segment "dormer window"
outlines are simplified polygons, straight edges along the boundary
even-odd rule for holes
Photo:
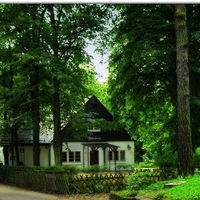
[[[101,129],[99,128],[93,127],[91,127],[87,130],[90,132],[101,132]]]
[[[91,102],[90,105],[90,107],[95,108],[97,108],[97,103]]]

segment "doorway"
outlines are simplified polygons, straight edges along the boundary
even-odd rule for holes
[[[94,151],[90,151],[90,165],[99,165],[99,151],[97,150],[92,150]]]

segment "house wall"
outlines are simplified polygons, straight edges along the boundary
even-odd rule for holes
[[[22,163],[23,165],[28,166],[33,166],[33,147],[28,145],[26,146],[19,146],[19,159]],[[40,148],[40,165],[43,166],[49,166],[49,146],[41,145]],[[11,151],[9,151],[9,165],[12,165],[11,156]],[[14,165],[16,165],[16,158],[14,161]],[[14,156],[16,155],[15,152],[15,148],[14,151]]]
[[[74,162],[66,163],[68,162],[63,162],[63,165],[69,164],[83,167],[89,167],[90,165],[90,147],[84,146],[81,143],[77,142],[68,142],[68,147],[65,145],[67,144],[63,143],[63,152],[67,152],[68,150],[67,151],[68,148],[72,151],[80,151],[81,153],[81,161],[79,162]],[[108,141],[107,143],[114,145],[119,146],[118,150],[120,151],[123,150],[125,151],[125,160],[123,161],[116,161],[116,165],[121,164],[134,164],[134,152],[135,150],[133,141],[122,141],[118,142]],[[113,161],[109,161],[109,148],[106,148],[105,153],[105,162],[109,170],[115,170],[115,162]],[[104,164],[104,162],[103,149],[101,148],[98,149],[99,153],[99,166],[103,166]],[[128,145],[131,147],[129,151],[128,147]]]
[[[84,158],[85,160],[85,155],[83,153],[83,145],[82,147],[81,143],[77,142],[69,142],[66,144],[67,143],[63,143],[62,150],[63,152],[67,152],[69,147],[69,150],[73,152],[78,151],[82,152],[81,153],[81,158],[80,162],[69,162],[71,163],[67,162],[63,162],[63,165],[70,164],[70,165],[83,166],[83,162],[85,161]]]
[[[63,166],[64,165],[68,164],[82,167],[86,167],[86,168],[90,166],[90,151],[91,151],[90,147],[83,146],[80,142],[68,142],[68,145],[65,144],[67,143],[63,143],[62,150],[63,152],[67,152],[69,147],[72,152],[76,151],[80,151],[81,153],[81,158],[80,162],[63,162]],[[118,150],[123,150],[126,152],[125,155],[125,161],[116,161],[116,165],[121,164],[134,164],[134,142],[132,141],[124,141],[118,142],[108,141],[107,143],[114,145],[119,146]],[[52,145],[47,146],[43,145],[39,148],[41,148],[40,157],[40,165],[43,166],[55,165],[54,153],[53,149],[53,145]],[[26,166],[33,166],[33,150],[32,146],[26,145],[28,146],[19,146],[19,153],[20,161]],[[109,148],[106,148],[105,155],[105,162],[109,170],[115,170],[115,162],[113,161],[109,161]],[[104,164],[104,153],[102,148],[98,148],[99,156],[99,166],[103,166]],[[12,165],[11,159],[11,151],[9,151],[9,165]],[[132,149],[128,150],[127,146],[128,144],[131,148]],[[14,160],[14,165],[16,165],[16,160]],[[15,149],[14,151],[14,156],[15,154]]]
[[[125,150],[126,154],[125,152],[125,161],[116,161],[116,165],[121,164],[132,164],[130,165],[134,164],[135,160],[135,156],[134,152],[135,152],[134,142],[132,141],[124,141],[114,142],[110,141],[110,143],[108,140],[108,143],[114,145],[118,146],[118,151]],[[110,164],[111,170],[115,170],[115,163],[114,161],[110,161]],[[108,155],[108,151],[109,151],[107,148],[106,157],[106,162],[109,162]],[[128,144],[131,147],[129,151],[128,146]]]
[[[55,164],[55,159],[54,154],[53,143],[50,147],[50,166],[56,165]]]
[[[49,166],[50,164],[50,146],[41,146],[40,149],[41,147],[40,158],[40,166]]]
[[[3,165],[5,164],[4,160],[3,147],[0,147],[0,165],[4,164]]]

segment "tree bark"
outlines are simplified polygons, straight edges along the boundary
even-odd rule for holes
[[[31,94],[32,105],[31,103],[32,111],[32,115],[33,133],[33,162],[34,166],[40,166],[40,148],[39,139],[40,131],[40,127],[39,123],[40,123],[39,100],[39,85],[38,87],[39,81],[39,68],[38,66],[34,66],[35,70],[34,68],[33,75],[32,73],[30,80],[31,78],[31,85],[32,89]]]
[[[39,93],[39,66],[32,60],[30,63],[31,71],[30,75],[31,93],[31,102],[32,114],[33,134],[33,162],[34,166],[40,166],[40,146],[39,142],[40,130],[40,112]],[[34,23],[33,25],[32,39],[31,43],[32,45],[32,49],[38,41],[37,32],[37,26],[36,28]],[[37,5],[32,5],[32,19],[35,20],[36,20]]]
[[[17,128],[18,127],[14,126],[12,128],[12,132],[14,139],[15,153],[15,158],[17,167],[19,165],[20,165],[19,157],[19,153],[18,140],[18,135],[17,131],[18,133]]]
[[[49,5],[50,17],[51,21],[52,33],[52,47],[54,54],[54,70],[53,85],[54,89],[53,100],[53,113],[54,131],[53,144],[54,150],[55,164],[58,165],[62,165],[62,146],[61,133],[60,114],[60,96],[59,91],[60,85],[58,77],[56,76],[57,72],[56,65],[59,67],[58,65],[59,61],[58,56],[59,45],[58,40],[58,24],[56,25],[54,10],[54,5]],[[59,18],[58,21],[60,20]]]
[[[175,5],[175,13],[176,35],[176,62],[177,84],[177,101],[178,133],[178,151],[179,167],[179,172],[183,174],[183,175],[192,174],[193,172],[192,149],[191,123],[190,110],[190,91],[189,80],[188,57],[188,45],[187,26],[186,21],[187,23],[186,5],[182,4],[178,5]]]

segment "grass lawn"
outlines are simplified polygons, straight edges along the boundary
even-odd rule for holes
[[[143,190],[139,191],[139,194],[142,194],[151,199],[158,200],[200,200],[200,175],[195,175],[193,176],[189,176],[185,178],[182,178],[180,177],[176,179],[168,181],[162,181],[152,184]],[[184,181],[184,183],[180,185],[175,186],[171,188],[164,188],[164,185],[167,183],[180,182]]]

